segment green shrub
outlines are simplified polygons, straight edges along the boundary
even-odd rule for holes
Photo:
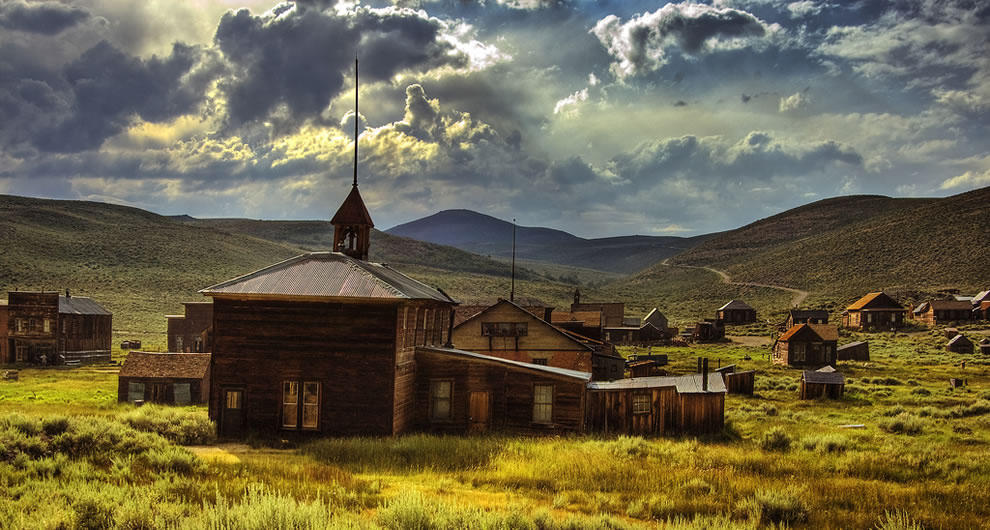
[[[894,417],[884,420],[879,423],[879,427],[885,431],[892,433],[914,435],[919,434],[923,431],[926,424],[925,420],[912,414],[904,412]]]
[[[743,502],[742,509],[761,527],[778,524],[791,525],[802,523],[807,521],[809,513],[808,509],[803,499],[803,490],[772,490],[760,489],[754,495]]]
[[[910,393],[913,395],[923,396],[927,396],[931,394],[931,392],[927,389],[923,387],[920,387],[912,389]]]
[[[801,444],[803,448],[821,453],[827,453],[836,454],[845,452],[848,449],[849,443],[848,439],[843,436],[835,434],[825,434],[827,435],[812,436],[806,437],[801,440]]]
[[[215,440],[215,429],[213,424],[209,419],[205,410],[194,408],[174,407],[150,404],[129,411],[120,415],[123,422],[131,427],[140,431],[158,434],[173,442],[183,445],[190,445],[210,443]]]
[[[874,527],[877,530],[923,530],[924,528],[921,524],[911,519],[906,512],[896,511],[892,513],[885,511],[884,515]]]
[[[791,446],[792,440],[791,436],[783,429],[779,427],[775,427],[764,434],[759,443],[762,449],[770,451],[780,451],[784,452],[789,450]]]

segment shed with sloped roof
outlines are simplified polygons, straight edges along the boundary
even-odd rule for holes
[[[833,399],[840,399],[844,392],[845,379],[844,375],[836,371],[830,365],[817,370],[805,370],[802,375],[800,387],[800,399],[813,399],[826,397]]]
[[[973,342],[962,334],[957,334],[950,340],[948,342],[945,347],[946,351],[957,353],[972,354],[974,351],[974,346]]]
[[[145,402],[180,405],[205,403],[209,398],[210,353],[157,353],[137,351],[130,351],[118,374],[118,402]]]
[[[721,320],[727,324],[748,323],[757,321],[756,309],[741,300],[732,300],[716,310],[716,320]]]
[[[842,326],[846,328],[865,330],[881,330],[902,327],[904,323],[904,317],[908,310],[883,291],[869,293],[850,305],[842,314]]]
[[[684,432],[691,433],[712,433],[720,431],[724,425],[724,402],[726,390],[722,375],[717,373],[676,376],[638,377],[609,382],[591,382],[588,386],[586,421],[589,431],[610,434],[659,435]]]

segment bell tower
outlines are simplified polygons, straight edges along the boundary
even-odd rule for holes
[[[370,231],[374,224],[358,190],[357,178],[359,121],[358,106],[358,61],[355,57],[355,81],[354,168],[352,189],[331,220],[334,230],[333,251],[343,253],[355,259],[364,260],[368,259],[370,243]]]

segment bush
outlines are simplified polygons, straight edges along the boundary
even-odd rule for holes
[[[808,509],[803,500],[803,491],[799,490],[782,491],[778,490],[757,490],[754,496],[744,501],[742,507],[760,527],[779,524],[788,526],[805,522],[808,518]]]
[[[921,387],[919,387],[911,390],[911,395],[926,396],[931,395],[931,392],[925,388]]]
[[[919,523],[913,520],[904,512],[898,511],[894,512],[885,512],[883,516],[874,527],[877,530],[923,530],[924,527]]]
[[[775,427],[764,434],[759,443],[762,449],[770,451],[780,451],[785,452],[789,450],[791,446],[792,440],[791,436],[783,429],[779,427]]]
[[[821,453],[839,454],[844,452],[848,449],[849,443],[848,439],[840,435],[831,434],[807,437],[801,440],[801,444],[803,448]]]
[[[122,421],[131,427],[140,431],[158,434],[173,442],[183,445],[190,445],[212,443],[215,439],[215,429],[206,412],[201,409],[163,406],[150,404],[119,415]]]
[[[880,422],[879,427],[885,431],[892,433],[914,435],[919,434],[923,431],[926,424],[925,420],[912,414],[904,412],[894,417]]]

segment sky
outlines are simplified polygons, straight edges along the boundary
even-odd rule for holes
[[[838,195],[947,196],[990,185],[990,5],[976,1],[835,2],[755,0],[668,3],[631,0],[454,0],[265,2],[257,0],[118,0],[46,1],[0,0],[0,193],[125,204],[164,214],[273,219],[329,219],[350,189],[354,143],[354,57],[360,57],[359,186],[377,227],[386,228],[446,209],[466,208],[530,226],[552,226],[587,238],[636,234],[687,236],[734,228],[803,204]]]

